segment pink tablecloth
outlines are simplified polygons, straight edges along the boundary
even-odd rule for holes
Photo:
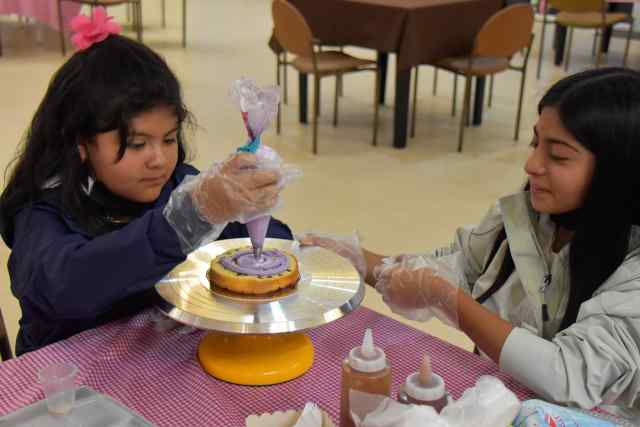
[[[280,385],[256,387],[240,386],[223,382],[209,376],[202,371],[195,357],[198,342],[206,332],[200,331],[184,334],[173,332],[161,334],[155,332],[148,312],[86,332],[16,359],[0,364],[0,416],[44,398],[35,376],[38,370],[54,362],[71,361],[79,367],[79,382],[116,399],[159,426],[244,426],[244,420],[249,414],[303,407],[306,401],[315,401],[337,421],[339,411],[340,363],[349,350],[360,343],[364,329],[372,327],[377,344],[386,351],[393,368],[393,396],[408,373],[417,370],[421,354],[427,353],[431,355],[435,372],[443,376],[450,392],[456,399],[482,375],[495,375],[522,399],[532,397],[529,391],[497,370],[494,363],[362,307],[347,317],[308,332],[315,346],[315,361],[311,370],[298,379]]]
[[[47,25],[55,30],[59,30],[58,18],[57,0],[0,0],[0,15],[14,14],[35,19],[40,22]],[[62,13],[65,26],[68,30],[70,20],[80,12],[81,4],[66,1],[62,3]]]

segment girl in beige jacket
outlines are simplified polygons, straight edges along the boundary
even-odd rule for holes
[[[376,288],[393,311],[415,320],[427,320],[434,316],[462,330],[473,340],[481,352],[499,364],[500,368],[546,399],[587,408],[611,405],[616,412],[640,423],[640,217],[640,73],[625,69],[605,68],[572,75],[556,83],[541,100],[529,157],[524,167],[529,180],[523,192],[501,199],[478,226],[459,229],[451,246],[425,255],[382,256],[361,248],[356,239],[336,238],[308,235],[301,242],[326,247],[350,259],[368,283]]]

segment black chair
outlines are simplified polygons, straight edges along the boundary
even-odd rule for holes
[[[5,361],[13,358],[13,354],[11,348],[4,321],[1,310],[0,311],[0,360]]]

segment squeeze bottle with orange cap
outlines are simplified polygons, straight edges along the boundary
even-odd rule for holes
[[[351,350],[348,356],[342,363],[341,396],[340,427],[353,427],[354,423],[351,416],[350,399],[350,390],[389,397],[391,393],[391,368],[382,349],[374,346],[371,329],[366,329],[362,345]]]
[[[429,356],[425,355],[423,359],[419,372],[415,372],[408,376],[398,395],[398,401],[402,403],[432,406],[439,413],[447,403],[447,398],[444,380],[438,374],[433,373]]]

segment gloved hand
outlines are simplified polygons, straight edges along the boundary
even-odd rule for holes
[[[309,232],[296,237],[302,247],[309,246],[318,246],[329,250],[349,260],[357,270],[361,277],[365,278],[367,273],[367,263],[361,246],[359,237],[356,232],[347,236],[341,236],[331,235],[324,233],[319,233]]]
[[[198,181],[193,184],[190,190],[192,199],[203,217],[211,224],[220,224],[236,221],[244,223],[259,216],[263,216],[276,206],[282,186],[279,185],[281,174],[277,168],[264,166],[255,155],[247,153],[239,153],[223,163],[214,165],[210,170],[199,175]]]
[[[459,283],[455,274],[445,265],[430,257],[405,255],[397,258],[387,258],[373,270],[376,281],[375,289],[382,294],[383,299],[393,312],[412,320],[426,321],[434,316],[450,326],[458,327],[457,301],[459,289],[454,283]]]
[[[242,153],[234,155],[224,162],[214,164],[210,169],[195,176],[189,176],[173,191],[162,213],[178,236],[184,253],[187,254],[198,247],[215,240],[222,232],[229,222],[237,221],[245,223],[252,219],[269,214],[278,205],[280,192],[290,177],[287,166],[267,159],[261,159],[250,153]]]

